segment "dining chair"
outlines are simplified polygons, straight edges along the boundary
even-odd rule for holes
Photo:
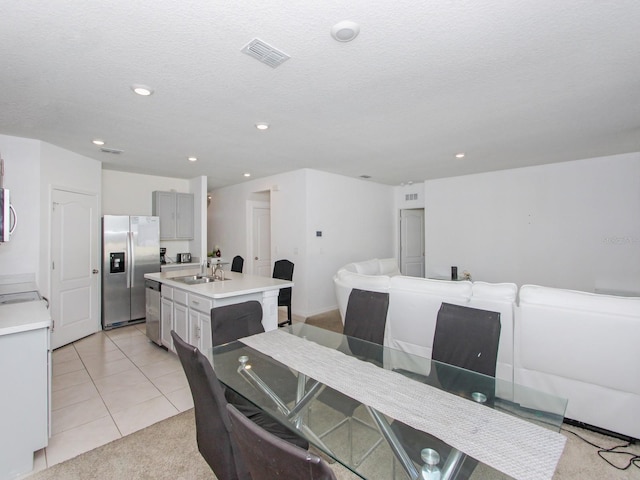
[[[227,405],[227,409],[232,426],[231,435],[246,459],[247,464],[252,480],[294,479],[299,480],[336,480],[336,476],[324,460],[306,450],[286,442],[270,433],[249,420],[232,405]]]
[[[346,310],[343,334],[348,336],[337,349],[344,353],[370,362],[382,367],[382,350],[378,347],[383,344],[389,300],[389,294],[385,292],[375,292],[353,288],[350,294]],[[371,429],[376,430],[375,426],[369,424],[358,418],[353,416],[355,411],[361,403],[337,391],[326,387],[318,397],[318,400],[343,414],[344,418],[340,422],[321,434],[320,438],[325,437],[345,423],[348,423],[349,433],[349,438],[352,439],[353,420]],[[381,436],[374,444],[354,465],[358,466],[372,452],[382,440]],[[353,447],[351,444],[351,462],[353,463]],[[366,340],[362,342],[357,340]]]
[[[252,480],[248,468],[242,454],[234,444],[230,436],[231,426],[226,408],[227,403],[222,385],[220,384],[210,363],[198,349],[184,341],[176,332],[172,330],[173,343],[187,378],[191,392],[193,397],[198,450],[219,480]]]
[[[231,427],[226,406],[230,404],[225,395],[227,390],[219,381],[211,364],[198,348],[184,341],[173,329],[171,334],[175,348],[184,371],[191,391],[194,404],[197,443],[199,451],[219,480],[251,480],[245,459],[230,436]],[[308,442],[248,402],[240,402],[236,407],[250,420],[275,435],[302,448],[308,448]]]
[[[211,324],[212,344],[214,347],[238,340],[240,338],[256,334],[265,332],[262,322],[263,309],[261,303],[255,300],[254,300],[218,307],[211,308]]]
[[[493,401],[493,395],[495,388],[495,375],[501,327],[500,320],[500,313],[447,303],[442,303],[437,315],[432,354],[432,359],[439,362],[483,374],[487,377],[477,380],[486,394],[485,401],[490,405]],[[421,462],[421,449],[428,448],[436,450],[442,460],[446,459],[451,450],[450,446],[439,439],[395,420],[391,427],[412,460],[420,466]],[[451,391],[458,390],[458,394],[471,398],[475,385],[469,385],[464,373],[457,374],[445,365],[436,364],[432,375],[438,376],[437,381],[444,390]],[[459,467],[456,478],[465,479],[470,477],[478,462],[474,458],[467,456]],[[437,372],[449,369],[446,375]]]
[[[240,303],[211,308],[211,315],[212,347],[224,345],[244,337],[265,332],[262,322],[263,309],[260,302],[253,300]],[[286,402],[295,401],[298,379],[289,369],[271,362],[254,362],[253,367],[255,373],[276,384],[271,386],[278,396]],[[242,404],[249,408],[249,401],[229,389],[225,393],[226,397],[229,402],[237,405]],[[256,359],[260,355],[256,353]]]
[[[243,269],[244,260],[242,256],[237,255],[232,259],[231,270],[233,272],[235,272],[242,273]]]
[[[286,259],[282,259],[275,262],[273,271],[272,278],[291,281],[293,277],[294,265],[292,262]],[[292,319],[291,308],[292,290],[291,286],[279,289],[278,302],[278,307],[283,306],[287,306],[287,320],[278,324],[278,326],[283,326],[287,324],[292,325]]]

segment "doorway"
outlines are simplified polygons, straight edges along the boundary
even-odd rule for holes
[[[400,269],[402,274],[408,276],[421,277],[425,277],[425,255],[424,208],[418,209],[400,209]]]
[[[249,208],[248,242],[250,273],[261,276],[272,277],[271,262],[271,211],[269,202],[257,201],[251,201],[247,203]]]
[[[63,346],[100,330],[99,276],[100,252],[98,202],[97,195],[56,189],[52,189],[51,238],[51,315],[54,322],[51,337],[51,349]]]

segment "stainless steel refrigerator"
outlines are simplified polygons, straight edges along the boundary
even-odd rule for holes
[[[104,215],[102,221],[102,250],[103,254],[102,277],[102,329],[109,329],[143,321],[145,317],[145,273],[160,272],[159,216],[126,216]]]

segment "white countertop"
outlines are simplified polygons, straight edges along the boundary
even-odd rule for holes
[[[7,304],[0,306],[0,335],[4,335],[23,332],[43,328],[47,328],[51,326],[50,314],[45,301],[35,301]]]
[[[272,290],[277,290],[288,287],[293,287],[294,283],[291,281],[280,280],[267,277],[224,271],[225,280],[193,285],[189,285],[172,279],[178,277],[190,275],[200,274],[200,268],[188,268],[183,270],[175,270],[156,273],[145,274],[145,278],[157,281],[166,285],[207,297],[217,299],[262,292]]]

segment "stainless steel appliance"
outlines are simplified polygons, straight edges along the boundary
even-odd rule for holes
[[[160,315],[161,303],[161,283],[147,279],[145,280],[146,294],[146,336],[155,343],[161,345]]]
[[[10,199],[10,190],[5,188],[4,187],[4,161],[0,156],[0,242],[8,242],[17,225],[17,216],[15,210],[11,204]],[[11,217],[13,214],[13,224],[12,226]]]
[[[191,261],[191,254],[189,253],[178,253],[176,259],[177,263],[190,263]]]
[[[102,242],[103,261],[102,272],[102,320],[103,330],[144,321],[146,313],[144,273],[160,272],[159,239],[159,216],[123,216],[105,215],[102,220],[103,237]]]

